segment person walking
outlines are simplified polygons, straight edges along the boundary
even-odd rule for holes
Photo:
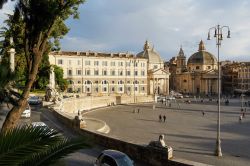
[[[242,115],[240,115],[239,117],[239,121],[241,124],[242,120]]]
[[[159,122],[163,121],[162,120],[162,117],[160,113],[159,118]]]
[[[206,111],[202,110],[202,115],[205,116],[205,112]]]
[[[164,114],[163,119],[164,123],[166,120],[166,116]]]

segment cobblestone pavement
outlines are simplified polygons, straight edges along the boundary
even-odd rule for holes
[[[191,101],[191,104],[186,104],[183,99],[171,103],[171,107],[158,103],[155,110],[153,110],[152,103],[148,103],[137,105],[123,105],[105,108],[85,114],[86,117],[96,118],[105,121],[109,126],[111,130],[110,131],[109,136],[135,143],[146,145],[152,140],[157,140],[160,134],[165,134],[165,140],[167,144],[173,147],[175,158],[183,158],[189,160],[215,165],[228,165],[232,166],[249,165],[250,161],[250,110],[247,106],[247,112],[241,123],[239,121],[239,117],[241,113],[239,99],[231,99],[228,107],[222,102],[221,111],[221,136],[223,157],[219,158],[214,156],[217,128],[217,108],[216,101],[209,101],[205,99],[203,102],[197,101]],[[159,122],[159,115],[166,115],[166,122]],[[137,113],[138,108],[141,110]],[[202,114],[203,110],[205,114]]]

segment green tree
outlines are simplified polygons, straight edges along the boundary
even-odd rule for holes
[[[68,29],[64,22],[67,18],[68,19],[72,14],[74,18],[78,18],[78,12],[77,12],[79,5],[85,1],[83,0],[23,0],[19,0],[16,6],[11,22],[12,30],[11,34],[15,36],[14,43],[20,43],[20,48],[23,49],[26,62],[27,66],[27,77],[24,88],[20,98],[15,106],[11,110],[8,114],[2,127],[2,132],[6,132],[15,126],[20,118],[21,114],[24,110],[27,103],[27,99],[29,96],[30,90],[36,78],[41,60],[44,54],[49,47],[52,41],[56,41],[64,36],[68,31]]]
[[[70,140],[60,135],[54,130],[52,130],[47,127],[42,126],[34,127],[29,126],[29,127],[23,126],[25,127],[20,127],[11,129],[4,133],[0,133],[0,165],[9,165],[7,166],[16,165],[21,165],[25,166],[29,165],[36,166],[53,164],[55,162],[59,159],[76,150],[84,148],[91,146],[90,145],[87,140],[83,138],[75,140]]]
[[[63,69],[61,67],[54,65],[53,68],[54,66],[55,78],[56,84],[58,85],[61,91],[65,91],[66,90],[68,86],[68,82],[67,80],[63,78]]]

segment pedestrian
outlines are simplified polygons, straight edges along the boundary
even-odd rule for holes
[[[162,119],[162,116],[160,114],[159,116],[159,120],[161,123]]]
[[[202,114],[204,117],[205,113],[205,112],[206,111],[202,110]]]
[[[138,108],[137,113],[141,112],[140,111],[140,108]]]
[[[239,117],[239,121],[241,124],[242,119],[242,115],[240,115]]]
[[[164,114],[163,119],[164,123],[166,120],[166,116]]]
[[[177,105],[178,103],[178,107],[180,110],[180,103],[178,101]]]
[[[245,118],[245,112],[242,113],[243,118]]]

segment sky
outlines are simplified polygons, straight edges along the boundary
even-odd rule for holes
[[[167,61],[178,54],[181,45],[187,58],[197,51],[200,40],[203,40],[207,51],[213,54],[217,57],[216,41],[213,37],[214,31],[211,31],[211,40],[207,41],[207,35],[210,28],[218,25],[225,26],[229,26],[231,33],[231,39],[226,38],[227,34],[227,28],[223,29],[224,39],[220,48],[220,60],[250,61],[250,0],[125,0],[87,0],[79,9],[80,15],[80,19],[75,20],[71,18],[65,22],[69,26],[70,31],[61,41],[61,47],[62,51],[93,51],[110,53],[125,52],[136,54],[142,51],[146,39],[161,56],[163,60]],[[7,3],[0,12],[0,26],[6,17],[4,13],[11,13],[13,7],[13,3]]]

